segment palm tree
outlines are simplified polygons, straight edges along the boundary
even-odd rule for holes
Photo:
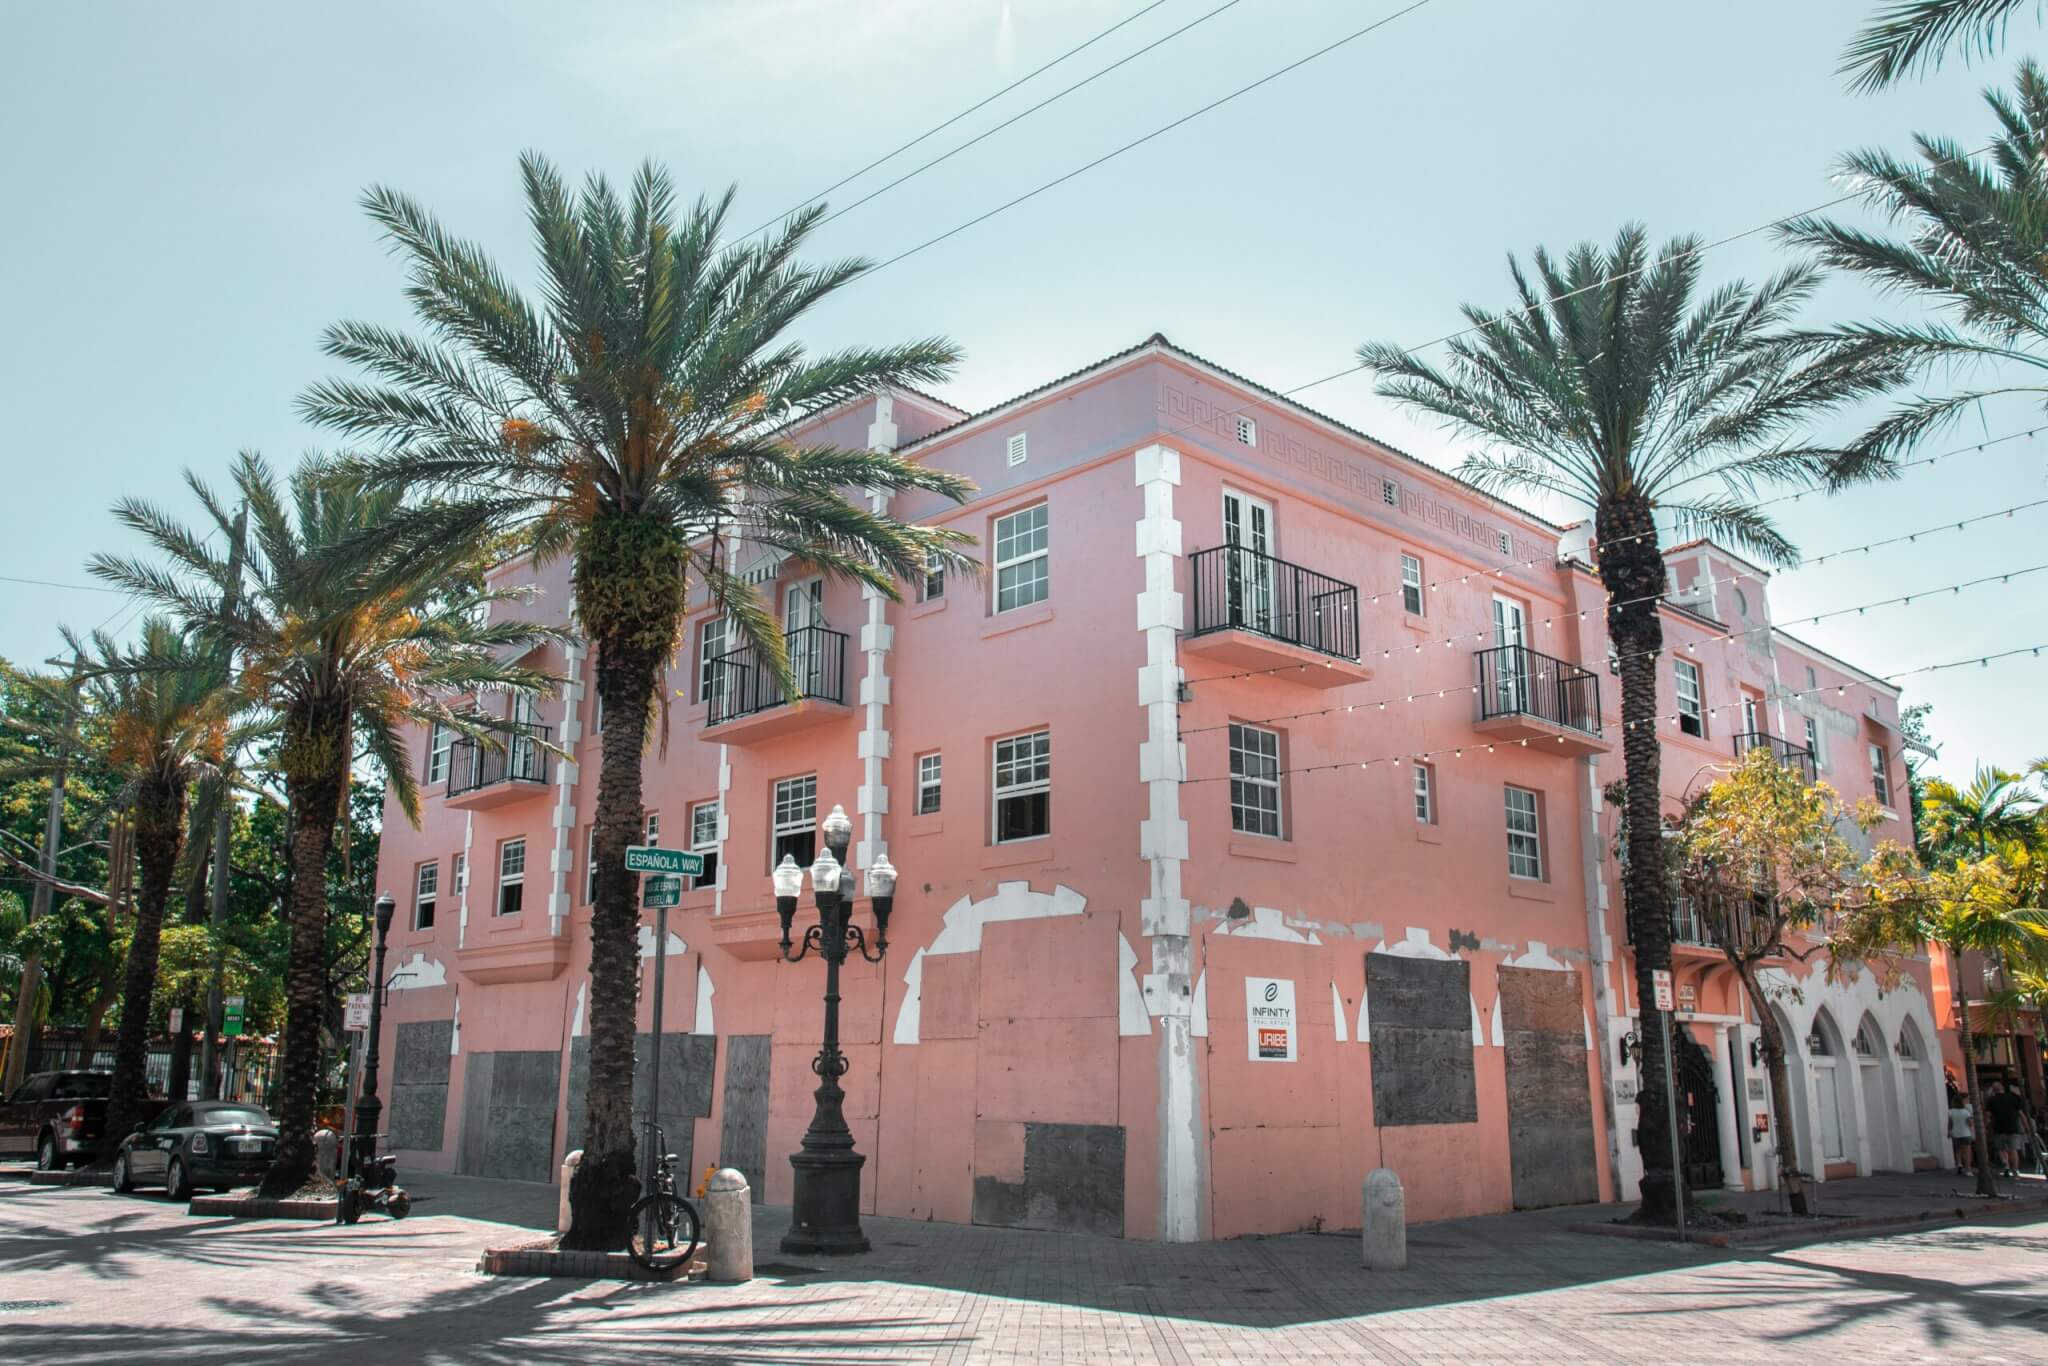
[[[1845,157],[1841,174],[1866,188],[1866,202],[1898,230],[1895,234],[1861,229],[1816,215],[1795,219],[1778,230],[1786,241],[1807,248],[1825,265],[1863,276],[1882,290],[1925,306],[1934,316],[1924,323],[1864,322],[1810,335],[1807,343],[1840,366],[1874,364],[1920,374],[1929,371],[1994,371],[1993,384],[1941,395],[1920,395],[1898,406],[1852,444],[1856,460],[1889,462],[1923,436],[1938,431],[1989,397],[2015,395],[2048,404],[2048,269],[2048,165],[2048,78],[2031,62],[2024,62],[2013,93],[1985,92],[2000,132],[1983,158],[1950,139],[1916,135],[1917,166],[1873,149]]]
[[[456,701],[482,687],[532,694],[552,685],[546,674],[511,660],[559,634],[524,622],[485,623],[478,609],[511,593],[470,590],[466,547],[415,556],[402,566],[358,556],[359,545],[403,511],[397,494],[367,492],[336,478],[329,462],[309,458],[282,486],[260,457],[244,454],[233,471],[255,533],[234,594],[230,562],[161,510],[133,498],[115,504],[117,518],[146,538],[169,565],[101,554],[90,562],[95,575],[166,606],[215,650],[231,650],[240,668],[230,692],[240,704],[266,713],[277,732],[276,760],[292,815],[290,846],[292,935],[287,975],[287,1017],[278,1105],[279,1143],[262,1190],[284,1196],[303,1186],[314,1171],[312,1136],[326,999],[327,857],[336,820],[344,818],[352,766],[360,757],[376,767],[410,820],[419,820],[418,782],[402,736],[407,723],[442,722],[463,734],[488,740],[499,726]],[[231,533],[234,519],[201,481],[188,473],[187,482],[214,527]]]
[[[2038,14],[2042,0],[1894,0],[1849,44],[1837,72],[1851,77],[1851,88],[1869,92],[1878,91],[1917,71],[1924,73],[1936,69],[1950,48],[1960,48],[1966,60],[1987,57],[2003,47],[2006,28],[2014,12],[2032,3]]]
[[[218,690],[217,658],[156,616],[144,620],[138,650],[128,653],[102,632],[83,643],[67,631],[64,636],[85,686],[85,710],[67,706],[72,677],[24,675],[22,680],[48,704],[45,715],[65,718],[55,723],[10,716],[9,723],[42,753],[0,766],[0,781],[50,771],[75,755],[94,752],[120,786],[109,804],[132,819],[138,880],[132,933],[126,959],[103,1149],[109,1151],[146,1115],[146,1055],[164,914],[183,848],[188,792],[196,780],[218,769],[231,742],[229,710]]]
[[[971,483],[891,454],[792,444],[787,433],[807,416],[888,385],[938,382],[959,355],[943,338],[811,357],[784,335],[807,310],[868,269],[863,261],[801,266],[795,259],[824,206],[800,212],[758,241],[723,242],[734,190],[678,213],[668,174],[649,164],[638,172],[625,202],[598,176],[572,197],[550,164],[530,153],[520,163],[543,279],[540,306],[527,302],[479,249],[449,236],[418,204],[388,188],[369,191],[365,207],[410,266],[409,296],[428,334],[419,340],[365,323],[343,323],[326,334],[326,351],[371,373],[382,385],[330,380],[309,391],[303,409],[317,421],[382,447],[356,467],[371,488],[435,491],[445,499],[420,511],[409,528],[413,546],[516,532],[539,557],[572,553],[576,616],[596,655],[596,688],[605,712],[595,823],[587,1124],[566,1247],[623,1247],[634,1190],[632,1092],[638,910],[622,851],[639,829],[647,720],[663,662],[674,648],[692,586],[704,588],[771,672],[792,684],[784,638],[771,612],[718,554],[733,536],[896,597],[896,583],[931,562],[971,571],[958,533],[904,524],[881,510],[891,494],[918,489],[963,501]]]
[[[1961,857],[1986,858],[1993,843],[2024,839],[2033,829],[2041,804],[2021,775],[1996,768],[1978,767],[1969,785],[1961,789],[1941,778],[1929,779],[1922,801],[1919,825],[1921,848],[1931,863]]]
[[[1656,728],[1656,669],[1663,638],[1658,604],[1667,584],[1658,521],[1718,536],[1772,566],[1794,561],[1794,547],[1752,501],[1760,483],[1855,477],[1838,453],[1786,439],[1804,421],[1888,383],[1889,375],[1797,361],[1776,331],[1815,286],[1812,268],[1793,268],[1755,288],[1739,281],[1701,292],[1696,238],[1678,238],[1653,255],[1641,226],[1621,230],[1610,252],[1582,243],[1560,263],[1539,247],[1532,277],[1510,257],[1516,304],[1505,314],[1465,305],[1468,331],[1450,344],[1450,364],[1443,369],[1396,345],[1374,342],[1358,350],[1365,367],[1379,375],[1378,392],[1484,444],[1458,471],[1483,490],[1558,496],[1593,510],[1599,575],[1608,593],[1607,623],[1621,678],[1626,800],[1623,816],[1625,899],[1637,966],[1641,1038],[1655,1039],[1668,1022],[1654,1006],[1653,971],[1669,969],[1671,933],[1665,860],[1660,848],[1660,748]],[[1643,1218],[1669,1219],[1676,1197],[1665,1111],[1662,1049],[1642,1050],[1637,1133],[1645,1165]]]

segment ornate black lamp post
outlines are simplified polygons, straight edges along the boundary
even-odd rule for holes
[[[379,895],[373,907],[376,936],[373,968],[370,979],[372,987],[368,1040],[361,1086],[354,1110],[355,1145],[351,1158],[351,1171],[361,1170],[363,1164],[375,1156],[376,1140],[380,1128],[382,1104],[378,1096],[379,1036],[384,989],[384,970],[388,932],[394,915],[395,899],[387,892]]]
[[[804,873],[789,854],[773,872],[783,960],[794,964],[815,948],[826,962],[823,1043],[811,1067],[820,1079],[813,1119],[797,1153],[790,1156],[794,1177],[792,1226],[781,1242],[782,1251],[800,1254],[862,1253],[870,1248],[859,1219],[859,1186],[864,1157],[857,1152],[843,1114],[843,1093],[839,1081],[848,1068],[839,1046],[839,972],[851,948],[871,963],[883,958],[897,874],[884,855],[867,869],[867,890],[873,905],[876,939],[871,953],[860,928],[849,924],[854,900],[843,861],[851,839],[851,824],[841,807],[835,806],[821,826],[825,846],[810,870],[819,919],[792,953],[791,928]]]

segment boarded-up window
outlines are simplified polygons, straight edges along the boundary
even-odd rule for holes
[[[1372,952],[1366,959],[1374,1117],[1379,1126],[1477,1123],[1471,1026],[1469,967],[1464,961],[1419,959]]]

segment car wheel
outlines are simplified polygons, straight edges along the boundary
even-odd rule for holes
[[[117,1158],[113,1174],[113,1191],[124,1194],[132,1191],[134,1187],[130,1171],[128,1156],[124,1151]]]
[[[60,1165],[54,1135],[46,1134],[38,1142],[36,1166],[39,1171],[53,1171],[58,1169]]]
[[[192,1192],[182,1158],[173,1158],[168,1167],[165,1189],[166,1198],[174,1202],[190,1200]]]

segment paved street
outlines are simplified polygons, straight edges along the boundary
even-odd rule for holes
[[[1421,1226],[1411,1231],[1411,1271],[1368,1277],[1352,1237],[1300,1235],[1182,1247],[870,1219],[876,1252],[852,1264],[785,1259],[774,1248],[786,1215],[763,1210],[757,1232],[761,1277],[748,1286],[633,1286],[481,1277],[473,1269],[480,1247],[546,1224],[555,1206],[552,1189],[428,1176],[417,1182],[426,1199],[413,1219],[339,1226],[194,1218],[159,1198],[0,1183],[0,1360],[24,1362],[559,1362],[658,1357],[667,1361],[890,1362],[1675,1361],[1977,1359],[2038,1360],[2048,1356],[2048,1226],[2020,1215],[1861,1241],[1722,1253],[1569,1233],[1558,1219],[1514,1215]]]

